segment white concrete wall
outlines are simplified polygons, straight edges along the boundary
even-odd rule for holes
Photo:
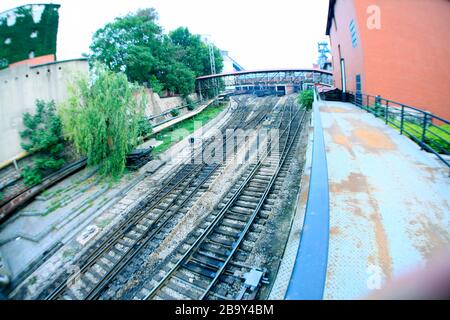
[[[73,78],[73,74],[87,74],[88,70],[88,64],[86,60],[78,60],[64,61],[46,65],[42,65],[30,68],[28,65],[22,65],[0,71],[0,162],[10,159],[23,151],[20,145],[20,139],[19,132],[24,129],[22,121],[23,114],[26,112],[35,112],[35,99],[42,99],[48,101],[53,100],[57,103],[64,101],[67,97],[67,85]]]

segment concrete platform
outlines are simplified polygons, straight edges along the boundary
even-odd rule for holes
[[[386,282],[422,265],[441,249],[450,249],[450,181],[448,169],[432,155],[421,150],[419,146],[372,115],[348,103],[318,101],[317,105],[322,122],[328,170],[330,209],[330,220],[328,262],[324,299],[346,299],[363,298],[370,292],[381,288]]]

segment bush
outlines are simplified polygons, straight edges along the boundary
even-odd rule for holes
[[[147,136],[152,133],[152,127],[149,121],[146,117],[143,117],[139,120],[138,125],[138,135],[139,137],[143,137]]]
[[[180,111],[177,109],[172,109],[170,112],[170,114],[174,117],[176,117],[180,115]]]
[[[38,168],[31,168],[29,165],[22,170],[21,175],[26,186],[33,186],[42,182],[43,175]]]
[[[190,111],[194,110],[196,108],[196,104],[193,100],[188,97],[186,97],[187,109]]]
[[[299,103],[304,109],[309,110],[313,107],[312,106],[314,99],[314,94],[313,90],[303,90],[300,94],[298,98],[298,101]]]
[[[35,155],[34,168],[28,167],[22,171],[22,176],[26,185],[31,186],[40,183],[45,175],[50,172],[57,170],[63,166],[65,162],[62,158],[62,154],[64,149],[64,144],[62,136],[62,126],[61,121],[56,112],[55,104],[53,101],[47,103],[38,99],[36,103],[37,110],[34,115],[27,113],[23,115],[23,122],[26,129],[19,133],[23,140],[21,144],[24,150]]]

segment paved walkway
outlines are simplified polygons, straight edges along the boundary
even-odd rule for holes
[[[153,135],[167,128],[176,124],[177,123],[190,118],[200,113],[212,103],[214,102],[214,99],[210,99],[199,105],[196,109],[192,111],[188,111],[188,112],[169,121],[163,123],[152,128],[152,135]]]
[[[448,169],[430,154],[423,151],[413,142],[370,114],[348,103],[332,102],[318,102],[322,122],[327,159],[330,196],[330,235],[327,272],[324,299],[345,299],[362,298],[388,281],[424,263],[443,247],[450,248],[450,181]]]

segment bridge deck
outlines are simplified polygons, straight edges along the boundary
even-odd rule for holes
[[[448,168],[438,161],[436,157],[422,150],[413,142],[370,114],[348,103],[315,101],[314,144],[312,171],[314,177],[314,156],[326,154],[326,164],[319,163],[320,171],[310,183],[308,206],[303,226],[296,228],[295,222],[290,238],[298,240],[288,242],[288,246],[295,245],[299,251],[287,250],[282,262],[283,270],[277,278],[278,287],[287,288],[285,273],[291,273],[285,299],[355,299],[378,293],[378,289],[390,281],[419,268],[426,262],[450,248],[450,182]],[[322,209],[315,195],[325,192],[315,192],[322,180],[326,183],[328,174],[329,211],[325,205],[326,197],[322,197]],[[317,144],[323,132],[323,144]],[[315,265],[319,266],[312,271],[310,266]],[[301,230],[300,245],[298,239]],[[279,291],[275,298],[280,298]]]
[[[344,299],[361,297],[377,287],[379,281],[383,282],[396,277],[428,260],[439,248],[450,244],[450,188],[448,170],[432,155],[420,150],[419,146],[372,115],[348,103],[330,102],[318,102],[324,135],[327,160],[330,197],[330,234],[327,275],[324,295],[325,299]]]

